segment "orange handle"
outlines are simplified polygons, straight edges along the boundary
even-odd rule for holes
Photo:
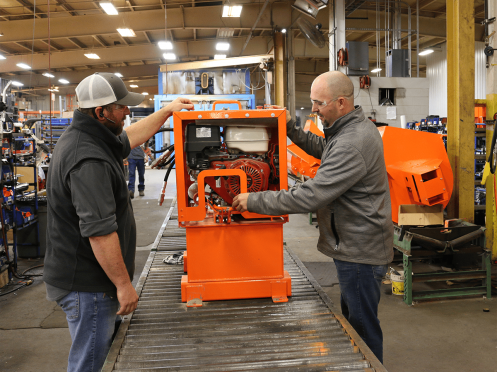
[[[239,108],[239,110],[242,110],[242,107],[240,102],[236,100],[219,100],[221,101],[217,101],[213,102],[212,107],[213,112],[215,109],[215,105],[218,104],[222,104],[233,103],[238,104]]]

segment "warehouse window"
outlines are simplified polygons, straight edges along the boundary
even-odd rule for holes
[[[394,88],[379,88],[379,105],[382,106],[394,106],[395,104],[395,95],[396,89]]]

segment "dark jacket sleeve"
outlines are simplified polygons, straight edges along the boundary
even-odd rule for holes
[[[367,172],[365,162],[358,150],[349,145],[335,146],[328,151],[319,168],[315,177],[305,182],[299,187],[288,190],[272,191],[268,191],[250,194],[248,200],[248,211],[261,214],[276,215],[313,212],[331,203],[363,178]]]
[[[107,235],[117,230],[118,226],[116,220],[116,207],[110,165],[105,162],[96,160],[90,160],[85,162],[71,172],[69,178],[72,201],[79,219],[80,232],[83,237],[90,237]]]
[[[308,154],[318,159],[321,159],[326,143],[325,139],[310,132],[305,132],[302,128],[298,128],[295,126],[295,122],[296,121],[292,120],[287,123],[287,135],[291,140],[294,143]]]

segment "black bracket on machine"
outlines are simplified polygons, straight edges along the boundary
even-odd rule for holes
[[[198,95],[213,95],[214,93],[214,79],[213,77],[209,77],[208,73],[204,72],[199,77],[195,77],[195,94]]]

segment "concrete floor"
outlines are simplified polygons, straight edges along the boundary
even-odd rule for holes
[[[497,301],[478,298],[425,302],[410,306],[403,304],[401,296],[391,295],[391,285],[384,283],[379,315],[384,333],[384,364],[388,371],[395,372],[433,371],[442,372],[468,371],[497,372]],[[45,286],[38,277],[32,285],[0,298],[0,371],[11,372],[51,372],[66,371],[67,357],[71,342],[64,314],[55,304],[45,300]],[[310,225],[308,215],[292,215],[284,230],[284,238],[288,248],[298,255],[334,302],[338,306],[340,293],[332,260],[316,251],[318,232],[314,225]],[[136,259],[135,283],[149,254],[150,246],[153,242],[165,217],[167,210],[166,206],[158,207],[156,203],[165,171],[146,170],[146,197],[135,197],[133,203],[138,229],[138,247]],[[42,263],[42,259],[21,259],[19,263],[20,270]],[[171,175],[166,196],[170,201],[175,195],[174,174]],[[41,268],[31,273],[42,273]],[[484,312],[483,308],[489,308],[490,312]]]

